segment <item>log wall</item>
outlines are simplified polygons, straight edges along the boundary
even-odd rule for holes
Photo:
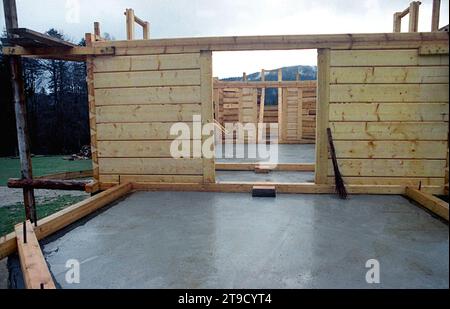
[[[419,55],[418,49],[392,50],[375,50],[330,50],[329,55],[329,106],[328,111],[329,125],[332,130],[340,169],[347,184],[401,185],[412,185],[418,188],[420,181],[423,185],[444,186],[444,180],[448,145],[449,79],[448,55]],[[332,165],[329,160],[327,170],[328,182],[334,182]]]
[[[192,128],[195,115],[201,115],[203,124],[212,122],[212,77],[211,52],[171,54],[96,57],[93,61],[93,79],[97,152],[99,172],[98,180],[103,184],[109,184],[130,181],[183,182],[214,182],[214,160],[203,158],[173,158],[170,151],[172,141],[179,135],[170,135],[170,127],[177,122],[185,122]],[[198,138],[192,135],[187,137],[191,144]],[[208,136],[202,136],[203,140]]]

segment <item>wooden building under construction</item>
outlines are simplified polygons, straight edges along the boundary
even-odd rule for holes
[[[65,60],[86,61],[93,172],[93,181],[84,187],[88,192],[99,193],[86,200],[45,218],[34,218],[35,226],[26,225],[37,241],[57,232],[98,209],[115,201],[133,191],[148,191],[151,197],[174,191],[183,191],[186,197],[199,191],[214,204],[218,193],[227,193],[228,203],[233,204],[233,196],[237,196],[256,212],[260,203],[263,213],[279,219],[282,224],[287,224],[265,200],[248,198],[250,192],[281,193],[273,202],[281,210],[285,201],[301,209],[305,193],[319,200],[308,215],[312,223],[322,226],[313,213],[320,207],[340,207],[342,218],[335,221],[321,214],[328,226],[338,223],[345,225],[350,215],[373,231],[394,221],[402,226],[414,215],[434,228],[440,245],[446,247],[447,261],[436,269],[448,274],[448,245],[439,233],[448,232],[448,225],[427,215],[423,210],[408,203],[398,202],[399,195],[403,195],[423,206],[442,219],[448,221],[448,204],[436,196],[448,194],[449,32],[439,28],[439,1],[434,1],[433,18],[430,32],[417,32],[420,2],[413,2],[405,11],[394,13],[393,33],[213,37],[166,39],[151,39],[149,32],[149,24],[135,15],[132,9],[126,9],[127,41],[104,41],[100,35],[100,25],[95,23],[95,33],[86,35],[87,47],[71,46],[63,42],[50,41],[46,36],[16,26],[9,29],[11,46],[3,48],[4,54],[16,59],[29,56]],[[192,128],[212,123],[220,132],[227,122],[278,124],[277,142],[282,145],[310,145],[315,151],[314,162],[282,162],[277,164],[254,162],[222,162],[204,155],[174,158],[171,153],[171,145],[175,138],[170,128],[180,121]],[[278,81],[219,81],[212,74],[213,51],[296,50],[316,49],[318,72],[316,81],[287,81],[280,77]],[[219,181],[216,173],[223,170],[268,173],[287,172],[294,173],[311,172],[313,179],[307,182],[234,181]],[[8,256],[18,249],[28,287],[39,287],[44,279],[33,277],[33,267],[46,267],[45,263],[27,268],[21,226],[0,240],[0,257]],[[335,174],[338,169],[351,200],[329,202],[336,189]],[[26,196],[37,187],[45,187],[45,179],[32,179],[32,173],[18,181]],[[216,277],[203,281],[194,275],[200,287],[229,287],[229,281],[221,281],[221,265]],[[358,208],[366,210],[364,198],[372,194],[378,202],[367,202],[373,211],[381,213],[381,221],[365,218]],[[278,104],[273,108],[264,104],[264,90],[268,88],[278,88]],[[257,280],[233,287],[301,287],[299,283],[258,285]],[[263,282],[280,282],[277,278],[289,272],[280,260],[271,279],[264,277]],[[215,135],[211,130],[199,138],[192,134],[187,140],[189,144],[204,143]],[[242,229],[242,222],[226,222],[236,230],[223,233],[252,233]],[[161,285],[143,283],[143,287],[176,287],[185,285],[170,284],[163,278]],[[401,19],[409,14],[409,32],[400,32]],[[143,39],[134,38],[135,23],[143,27]],[[331,130],[335,152],[331,153],[327,127]],[[403,218],[397,214],[385,217],[392,203],[392,212],[407,214]],[[193,221],[209,212],[204,210],[192,215]],[[409,287],[400,281],[386,286],[395,287]],[[21,169],[26,169],[27,161],[24,149]],[[270,246],[281,243],[276,232]],[[426,232],[414,225],[417,238]],[[264,234],[264,230],[248,222],[248,226]],[[172,207],[154,199],[171,209],[170,216],[178,216]],[[19,132],[19,141],[26,138],[26,132]],[[357,203],[350,211],[344,203]],[[354,233],[361,233],[362,227],[354,227]],[[249,256],[261,254],[256,248]],[[194,115],[201,115],[199,122],[194,121]],[[221,207],[217,212],[228,218]],[[427,246],[421,245],[420,250],[429,250]],[[59,185],[49,180],[46,185]],[[284,193],[297,194],[285,198]],[[224,141],[215,140],[216,147]],[[184,208],[182,214],[189,216]]]

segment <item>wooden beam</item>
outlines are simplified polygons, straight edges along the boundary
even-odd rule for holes
[[[316,81],[311,81],[249,81],[245,82],[241,81],[214,81],[214,88],[280,88],[310,88],[316,86]]]
[[[320,48],[343,49],[367,49],[418,48],[425,45],[448,45],[449,40],[448,33],[439,31],[431,33],[389,33],[367,34],[343,34],[321,35],[301,35],[267,36],[217,37],[170,39],[137,40],[133,42],[125,41],[98,41],[90,48],[81,46],[65,50],[60,48],[23,48],[19,46],[3,48],[3,54],[27,56],[36,55],[42,58],[74,56],[99,55],[119,55],[175,53],[200,52],[200,50],[221,51],[256,50],[265,50],[316,49]]]
[[[413,188],[407,187],[405,192],[406,196],[415,201],[424,207],[428,209],[434,213],[448,221],[449,221],[449,204],[446,202],[428,193],[423,192]]]
[[[22,72],[22,61],[20,56],[10,56],[9,60],[13,98],[15,114],[16,125],[21,172],[21,179],[33,179],[30,148],[30,144],[28,132],[27,115]],[[16,36],[11,30],[17,28],[18,26],[16,6],[15,0],[3,0],[6,26],[7,30],[7,36],[11,38]],[[36,220],[36,213],[34,192],[32,188],[24,188],[23,193],[26,219],[35,222]]]
[[[200,54],[200,60],[201,98],[201,113],[202,127],[208,124],[214,123],[213,98],[213,87],[212,64],[212,51],[202,51]],[[203,169],[203,181],[208,183],[215,182],[215,177],[214,158],[207,158],[202,155],[203,159],[202,165]],[[206,141],[209,136],[202,134],[202,146]],[[212,148],[215,147],[213,142]],[[212,149],[213,154],[215,149]]]
[[[409,32],[418,32],[419,9],[419,7],[421,3],[418,1],[414,1],[410,3],[409,12]]]
[[[134,40],[135,27],[134,26],[135,19],[134,10],[132,9],[126,9],[125,13],[126,17],[126,28],[127,40]]]
[[[433,0],[432,15],[431,27],[431,31],[434,32],[439,31],[439,27],[440,11],[441,0]]]
[[[7,185],[10,188],[46,189],[57,190],[70,190],[85,191],[86,182],[78,181],[63,180],[47,179],[25,179],[9,178]]]
[[[34,179],[57,179],[62,180],[77,179],[82,178],[93,177],[93,173],[92,169],[88,170],[76,171],[70,172],[66,172],[50,174],[34,177]]]
[[[146,40],[150,39],[150,24],[149,22],[145,22],[143,26],[143,39]]]
[[[393,18],[393,32],[401,32],[401,17],[399,12],[395,12]]]
[[[260,102],[258,119],[258,123],[260,124],[264,123],[265,102],[265,92],[266,90],[264,86],[263,88],[261,88]],[[261,131],[259,125],[258,128],[258,134],[259,142],[263,142],[266,138],[266,131],[264,127]],[[265,82],[265,71],[263,68],[261,71],[261,82]]]
[[[99,47],[113,47],[120,49],[120,53],[126,54],[139,53],[168,53],[199,52],[200,50],[221,51],[256,50],[265,50],[314,49],[322,48],[339,49],[368,49],[417,48],[424,44],[442,42],[442,44],[447,43],[449,39],[447,33],[437,32],[431,33],[377,33],[355,34],[326,34],[302,35],[249,36],[213,37],[164,39],[138,40],[134,42],[124,41],[116,41],[96,42],[94,46]]]
[[[283,114],[283,96],[282,94],[283,88],[279,87],[278,90],[277,100],[278,114],[278,142],[281,143],[285,140],[285,133],[284,135],[285,130],[283,130],[284,123]],[[279,84],[282,80],[282,69],[280,68],[277,75],[278,80]]]
[[[275,186],[278,193],[299,194],[332,194],[336,191],[334,185],[307,183],[283,183],[261,182],[223,182],[207,184],[201,183],[172,183],[136,182],[132,184],[134,190],[153,191],[176,191],[219,192],[251,193],[253,186]],[[345,185],[349,194],[392,194],[394,195],[405,194],[406,186],[400,185]],[[421,188],[424,190],[434,191],[438,187],[430,186]]]
[[[13,47],[3,47],[3,55],[29,56],[39,56],[40,58],[53,57],[59,57],[63,59],[65,57],[80,57],[81,60],[86,59],[81,56],[97,55],[95,56],[108,55],[115,55],[115,47],[86,47],[80,46],[69,49],[64,49],[52,47],[38,48],[25,48],[18,46]]]
[[[263,163],[264,167],[276,171],[295,171],[310,172],[314,172],[315,168],[315,163],[304,163],[300,164],[292,163],[283,163],[273,164]],[[260,163],[232,163],[218,162],[214,165],[216,170],[231,171],[253,171],[256,167],[260,165]]]
[[[326,130],[329,125],[329,112],[330,84],[330,49],[318,49],[318,77],[317,104],[316,127],[316,147],[315,152],[316,156],[315,177],[315,183],[320,184],[326,184],[328,181],[327,177],[328,169],[328,142]]]
[[[40,44],[49,47],[56,47],[68,49],[78,46],[74,44],[60,39],[58,39],[53,37],[49,35],[44,34],[25,28],[11,28],[7,30],[21,38],[26,38],[35,41]]]
[[[54,233],[67,226],[88,215],[104,206],[109,204],[129,193],[132,189],[132,185],[129,183],[124,183],[110,188],[103,192],[66,208],[38,221],[38,226],[34,228],[37,240],[40,240]],[[15,232],[0,237],[0,260],[13,253],[17,250],[17,246]]]
[[[90,138],[91,144],[91,157],[92,165],[93,177],[95,181],[99,181],[99,166],[98,161],[97,138],[97,130],[96,111],[94,79],[94,56],[88,56],[86,63],[86,77],[88,97],[89,117]],[[91,47],[95,40],[92,35],[93,34],[86,33],[85,39],[86,43],[86,46]]]
[[[27,220],[26,222],[15,225],[15,231],[20,262],[22,272],[25,286],[26,289],[54,289],[56,288],[44,257],[30,221]]]

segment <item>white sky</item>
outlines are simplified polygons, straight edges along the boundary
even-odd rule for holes
[[[248,35],[342,33],[359,33],[392,32],[392,13],[405,9],[411,0],[294,0],[16,0],[18,8],[19,26],[43,32],[52,27],[62,31],[76,42],[83,37],[85,32],[93,32],[93,21],[100,21],[101,31],[110,33],[116,40],[125,39],[125,17],[123,13],[126,8],[133,8],[137,16],[151,23],[151,38],[162,38],[209,36]],[[239,76],[243,72],[252,73],[263,69],[272,69],[284,66],[297,65],[316,65],[316,51],[259,51],[257,52],[228,52],[214,53],[214,75],[220,77]],[[423,0],[420,8],[419,31],[430,31],[432,0]],[[449,23],[449,0],[442,0],[440,27]],[[1,6],[0,23],[4,28],[3,6]],[[402,28],[407,29],[408,17],[405,17]],[[75,6],[79,6],[79,12],[69,9]],[[136,33],[137,38],[142,34]]]

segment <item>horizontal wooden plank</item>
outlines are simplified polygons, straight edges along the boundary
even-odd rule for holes
[[[193,69],[191,70],[180,70],[158,71],[119,72],[103,73],[94,73],[94,88],[134,87],[170,86],[188,86],[193,85],[195,86],[200,85],[200,69]]]
[[[37,239],[32,225],[29,220],[26,220],[24,229],[22,222],[14,226],[15,232],[17,240],[17,244],[21,268],[26,289],[54,289],[56,288]]]
[[[203,175],[203,168],[202,164],[203,160],[201,158],[195,159],[185,159],[163,158],[128,158],[125,160],[121,158],[98,158],[99,164],[100,174],[134,174],[138,175],[161,174],[178,175],[176,174]]]
[[[203,183],[203,175],[122,175],[119,179],[123,182],[131,182],[135,183],[144,182],[152,182],[173,183]]]
[[[449,98],[449,89],[448,84],[352,84],[346,85],[334,84],[330,85],[330,102],[448,102]]]
[[[448,56],[445,55],[419,56],[417,49],[411,49],[409,50],[355,50],[335,51],[331,51],[330,64],[332,66],[405,66],[440,65],[449,65]]]
[[[120,178],[119,175],[99,175],[99,182],[102,183],[118,183],[120,182]]]
[[[420,182],[422,186],[444,186],[444,178],[431,178],[421,177],[417,178],[407,177],[343,177],[344,182],[345,184],[364,185],[403,185],[408,186],[419,187]],[[328,182],[334,184],[334,177],[328,177]]]
[[[119,157],[126,158],[132,157],[137,158],[172,158],[171,151],[171,147],[174,142],[169,140],[165,141],[143,141],[140,140],[136,141],[98,141],[97,147],[98,153],[98,157],[111,157],[115,158]],[[187,157],[192,157],[193,148],[192,141],[185,141],[188,142],[190,152]],[[177,147],[178,143],[175,143],[173,147]]]
[[[179,105],[171,104],[163,105],[147,105],[105,106],[96,107],[96,119],[97,123],[109,123],[132,122],[153,122],[170,121],[193,121],[193,115],[201,115],[201,104],[183,104]]]
[[[110,105],[157,104],[167,104],[200,103],[200,86],[176,86],[174,87],[151,87],[129,88],[117,88],[95,89],[95,106]]]
[[[449,106],[448,103],[438,103],[434,104],[428,103],[344,103],[340,104],[330,104],[329,109],[329,121],[403,121],[409,122],[416,121],[448,121]]]
[[[199,62],[199,53],[191,53],[187,54],[146,55],[136,56],[114,56],[96,57],[94,60],[94,72],[135,71],[165,70],[180,69],[197,69],[200,67]]]
[[[360,83],[401,83],[448,83],[449,79],[449,66],[439,66],[437,67],[334,67],[330,68],[330,83],[333,84]]]
[[[405,189],[406,196],[414,200],[420,204],[424,207],[448,221],[449,221],[449,203],[442,200],[430,194],[409,187]]]
[[[447,141],[340,141],[335,141],[336,154],[338,158],[397,158],[418,159],[422,158],[429,159],[445,159],[447,155]]]
[[[448,134],[448,123],[444,122],[423,122],[419,123],[415,122],[331,122],[330,127],[332,131],[334,140],[439,140],[443,141],[447,140]]]
[[[108,140],[118,141],[123,140],[171,140],[177,137],[178,135],[170,135],[170,129],[176,122],[156,122],[146,123],[140,122],[142,123],[101,123],[97,124],[97,141]],[[190,132],[192,132],[192,123],[187,122]],[[200,139],[202,138],[191,134],[191,139]]]
[[[378,159],[339,159],[338,162],[341,174],[345,177],[353,176],[376,177],[444,177],[444,172],[446,161],[444,160],[422,160]],[[330,176],[334,175],[332,162],[329,159],[328,170],[328,175]]]

